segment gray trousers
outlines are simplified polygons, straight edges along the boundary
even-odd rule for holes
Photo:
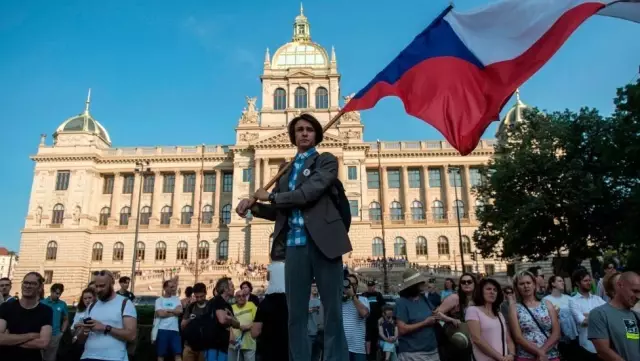
[[[287,247],[285,262],[285,285],[288,307],[288,334],[290,353],[290,361],[309,361],[311,357],[311,348],[309,343],[307,327],[308,323],[308,306],[311,289],[311,281],[315,278],[324,312],[324,361],[344,361],[349,359],[348,349],[344,333],[342,315],[343,273],[343,266],[341,257],[334,259],[329,259],[325,257],[309,236],[306,245],[302,246]]]

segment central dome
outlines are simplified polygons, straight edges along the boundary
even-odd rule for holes
[[[106,130],[97,120],[93,118],[89,112],[90,98],[91,92],[89,91],[84,112],[80,114],[67,119],[55,130],[54,136],[64,133],[87,133],[96,135],[108,144],[112,144],[110,138]]]
[[[329,67],[329,62],[327,52],[318,44],[311,42],[290,42],[279,48],[274,55],[272,63],[272,69],[283,69],[295,67],[325,68]]]

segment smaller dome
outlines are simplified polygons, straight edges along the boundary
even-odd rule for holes
[[[90,96],[90,90],[87,98],[85,110],[84,112],[76,116],[66,119],[56,130],[53,136],[63,133],[71,133],[82,132],[96,135],[109,144],[111,144],[110,138],[105,128],[95,119],[89,114]]]
[[[524,110],[529,108],[529,106],[522,102],[520,98],[520,92],[518,88],[515,93],[516,97],[516,101],[514,105],[509,110],[505,116],[502,120],[498,130],[497,135],[501,134],[507,128],[511,128],[518,124],[523,122],[522,114]]]

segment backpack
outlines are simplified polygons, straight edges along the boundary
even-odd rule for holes
[[[340,179],[336,178],[330,190],[330,194],[329,195],[334,205],[338,211],[341,217],[345,227],[346,231],[349,232],[350,227],[352,219],[351,210],[349,200],[346,195],[344,186]],[[311,171],[315,170],[316,163],[314,159],[314,163],[309,167]]]
[[[218,337],[218,322],[215,310],[212,303],[210,301],[205,312],[201,315],[189,321],[184,329],[182,335],[185,342],[193,350],[198,352],[213,348],[211,347],[211,341]]]

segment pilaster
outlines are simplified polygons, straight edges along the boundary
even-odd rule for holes
[[[156,171],[154,174],[154,188],[152,198],[152,203],[151,207],[152,209],[152,213],[150,219],[150,225],[154,226],[159,225],[160,216],[160,212],[162,207],[162,189],[164,180],[162,172]]]
[[[428,224],[431,220],[429,219],[431,206],[431,201],[429,195],[429,170],[427,165],[423,165],[422,168],[423,196],[425,221]]]
[[[407,166],[401,166],[402,187],[403,201],[404,221],[411,220],[411,200],[409,196],[408,168]]]
[[[449,168],[448,164],[443,166],[442,182],[442,186],[443,190],[442,195],[443,199],[442,200],[444,207],[445,215],[445,219],[448,220],[451,214],[451,198],[449,194],[450,190],[449,184],[450,178]]]
[[[175,225],[180,223],[181,217],[181,210],[182,206],[180,202],[182,192],[183,182],[183,174],[180,170],[176,170],[175,174],[175,178],[174,189],[172,196],[172,208],[171,225]]]
[[[121,207],[120,206],[120,198],[122,194],[123,186],[123,181],[124,177],[122,173],[114,173],[114,185],[113,190],[111,195],[110,214],[108,221],[109,225],[116,225],[118,221],[116,215],[118,211]],[[100,216],[98,213],[98,220]],[[100,210],[97,211],[100,212]]]

